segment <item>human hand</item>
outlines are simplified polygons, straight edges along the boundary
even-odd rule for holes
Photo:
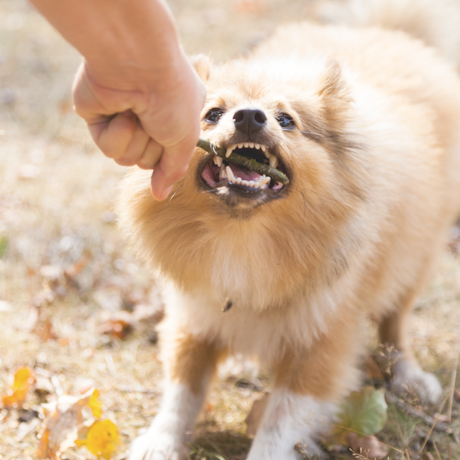
[[[127,88],[113,88],[111,84],[107,85],[103,69],[94,69],[85,60],[80,67],[74,82],[73,93],[75,110],[87,123],[91,134],[95,142],[105,155],[114,159],[119,165],[130,166],[136,165],[143,169],[153,169],[151,188],[154,199],[163,200],[168,196],[174,183],[185,175],[191,157],[196,146],[200,131],[200,115],[205,99],[205,90],[203,84],[183,54],[175,67],[155,76],[153,83],[140,80],[138,85],[131,81]]]

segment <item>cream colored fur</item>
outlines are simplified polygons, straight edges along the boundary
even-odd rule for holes
[[[290,414],[289,423],[297,424],[309,417],[306,408],[333,407],[360,383],[356,365],[364,348],[360,331],[363,319],[369,315],[380,321],[380,339],[397,348],[398,364],[394,366],[395,390],[403,391],[406,384],[414,384],[421,397],[433,403],[439,396],[441,388],[434,377],[420,370],[414,359],[406,336],[407,318],[415,298],[425,284],[460,205],[460,81],[452,63],[443,60],[435,50],[399,31],[299,23],[280,28],[250,55],[215,67],[204,57],[195,58],[196,67],[206,84],[208,95],[203,117],[212,107],[224,107],[225,113],[216,125],[203,124],[202,136],[224,147],[236,139],[233,114],[249,106],[263,111],[269,119],[262,135],[265,144],[276,148],[292,182],[271,202],[243,201],[233,207],[205,188],[199,174],[209,155],[197,148],[186,177],[176,184],[169,201],[156,202],[149,193],[149,172],[132,170],[124,183],[120,195],[120,221],[139,255],[164,279],[167,314],[162,333],[168,384],[189,388],[196,401],[201,401],[218,360],[232,353],[254,356],[273,368],[275,395],[289,395],[278,404],[299,400],[299,415]],[[155,430],[134,445],[131,459],[163,459],[154,446],[160,445],[158,422],[154,420]],[[394,24],[403,10],[395,2],[372,2],[367,21],[375,24],[379,18],[371,15],[384,3],[394,9],[382,13],[383,25]],[[270,438],[269,432],[258,434],[249,460],[281,460],[263,448],[261,439]],[[280,111],[290,114],[299,129],[283,132],[275,118]],[[441,37],[443,11],[427,0],[421,16],[436,8],[436,29]],[[282,429],[273,452],[284,452],[293,441]],[[174,403],[161,410],[157,420],[169,419]],[[311,443],[317,429],[297,432]],[[234,306],[224,314],[221,309],[229,297]],[[173,444],[182,443],[183,434],[177,434]]]

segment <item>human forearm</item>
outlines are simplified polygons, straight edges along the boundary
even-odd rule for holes
[[[180,47],[173,19],[163,0],[30,0],[36,7],[61,34],[70,43],[85,57],[92,76],[101,85],[115,89],[149,92],[153,85],[158,91],[158,84],[165,85],[168,81],[166,77],[184,59]]]

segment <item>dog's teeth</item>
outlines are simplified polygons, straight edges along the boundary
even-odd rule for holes
[[[238,177],[237,178],[236,177],[234,181],[236,184],[240,184],[242,183],[242,179]]]
[[[219,174],[219,178],[220,180],[224,179],[227,179],[228,177],[225,170],[225,167],[222,163],[221,168]]]
[[[256,149],[260,149],[261,146],[258,144],[254,144],[254,146]]]
[[[273,155],[270,155],[269,158],[269,163],[270,167],[275,168],[276,168],[278,163],[278,159]]]
[[[235,177],[233,173],[233,172],[229,166],[226,166],[226,171],[228,178],[229,181],[231,182],[235,182]]]
[[[244,143],[244,147],[247,148],[249,147],[249,143]]]
[[[270,182],[270,178],[265,176],[266,175],[263,175],[259,182],[259,186],[262,187],[265,185]]]
[[[266,149],[264,146],[261,146],[263,152],[267,159],[269,159],[270,158],[270,154]]]
[[[221,167],[223,163],[223,158],[219,157],[215,157],[215,160],[217,161],[215,161],[218,166]]]
[[[232,147],[227,148],[226,155],[225,155],[227,159],[230,156],[234,148],[234,146]]]
[[[249,147],[252,148],[254,148],[254,143],[249,143]]]
[[[238,148],[242,149],[243,147],[244,149],[244,144],[242,143],[240,144],[238,144]]]
[[[250,181],[249,184],[250,187],[254,187],[255,183],[254,181]]]

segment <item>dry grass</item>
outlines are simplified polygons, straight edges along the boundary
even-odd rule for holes
[[[95,151],[83,124],[71,111],[69,87],[80,57],[22,0],[0,0],[0,302],[0,328],[0,394],[7,389],[16,368],[25,365],[35,366],[44,375],[58,376],[53,383],[67,393],[76,393],[83,379],[92,379],[101,391],[106,415],[117,423],[125,444],[118,457],[122,459],[130,440],[157,412],[161,391],[161,368],[157,356],[157,347],[151,343],[154,324],[142,320],[127,339],[120,341],[99,334],[97,327],[121,308],[129,309],[138,304],[149,304],[153,310],[161,306],[161,298],[155,282],[133,258],[121,234],[117,231],[111,210],[119,181],[125,171]],[[242,51],[265,35],[280,21],[304,17],[308,1],[174,0],[172,4],[186,51],[190,53],[206,52],[219,61]],[[412,337],[417,354],[426,369],[437,372],[446,389],[450,384],[460,342],[460,258],[446,253],[437,276],[421,300],[412,322]],[[260,397],[260,393],[235,386],[235,378],[220,378],[214,386],[198,427],[198,438],[194,445],[197,458],[215,458],[217,454],[228,460],[243,459],[251,443],[244,433],[244,419],[254,400]],[[0,411],[0,459],[34,459],[37,430],[25,422],[20,423],[16,412]],[[392,408],[390,421],[381,438],[401,450],[418,447],[429,428]],[[460,459],[460,446],[451,436],[435,433],[427,448],[442,459]],[[41,315],[51,317],[58,340],[43,341],[31,330],[36,310],[33,303],[40,304]],[[66,268],[87,256],[90,263],[75,277],[66,281],[62,276],[52,283],[43,266]],[[40,302],[37,296],[46,293],[51,284],[56,296],[52,302]],[[65,454],[68,459],[88,458],[85,452],[74,450]],[[459,430],[459,403],[453,405],[454,426]],[[32,408],[39,404],[38,396],[33,394],[27,402]],[[337,452],[334,458],[341,458],[346,453]],[[400,454],[391,454],[391,458],[400,458]]]

